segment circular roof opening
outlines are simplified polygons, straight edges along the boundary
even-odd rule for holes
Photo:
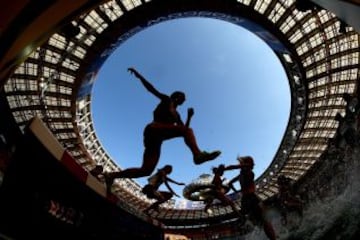
[[[174,169],[170,177],[178,181],[188,183],[203,173],[211,173],[211,167],[222,163],[235,164],[237,155],[252,155],[256,162],[254,170],[256,176],[260,176],[273,159],[285,132],[290,115],[290,88],[285,72],[278,58],[269,46],[261,39],[246,29],[225,21],[206,18],[194,17],[167,21],[154,25],[136,34],[119,46],[115,52],[110,56],[100,70],[92,94],[92,115],[97,134],[104,147],[121,168],[138,167],[142,165],[143,143],[143,129],[152,119],[152,112],[158,103],[158,99],[148,92],[136,78],[127,71],[127,67],[134,67],[161,92],[169,94],[176,90],[185,91],[187,100],[178,110],[185,122],[188,107],[193,107],[195,111],[191,124],[201,149],[210,151],[218,149],[223,152],[216,160],[199,165],[194,165],[191,153],[181,138],[171,140],[164,142],[158,168],[166,164],[172,164]],[[182,187],[173,186],[178,195],[182,193]],[[238,173],[225,173],[225,178],[230,178]],[[142,185],[146,183],[147,178],[136,179]]]

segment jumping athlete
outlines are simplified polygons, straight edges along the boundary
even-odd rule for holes
[[[287,224],[287,212],[290,211],[294,210],[295,211],[301,216],[303,215],[303,204],[300,198],[296,197],[293,190],[293,186],[290,178],[287,177],[283,175],[281,175],[277,177],[277,182],[279,190],[278,196],[278,200],[280,207],[280,211],[282,219],[282,224],[285,225]]]
[[[241,203],[241,209],[242,213],[250,215],[251,219],[255,220],[253,224],[259,224],[263,225],[263,228],[266,235],[270,240],[276,240],[275,232],[271,223],[266,220],[262,203],[258,196],[255,193],[256,189],[254,179],[255,176],[252,170],[254,166],[254,162],[252,157],[248,156],[243,157],[238,157],[239,164],[235,165],[231,165],[224,168],[227,170],[240,169],[240,174],[238,175],[238,179],[240,183],[242,196]]]
[[[158,170],[155,174],[148,178],[148,184],[143,187],[142,192],[150,199],[156,199],[157,201],[152,204],[147,208],[144,211],[147,215],[151,209],[158,211],[159,205],[167,201],[173,197],[175,194],[175,196],[179,196],[173,190],[170,186],[169,183],[170,182],[174,183],[178,185],[185,185],[184,183],[180,183],[168,177],[168,176],[172,171],[172,166],[170,165],[165,165],[164,167]],[[169,190],[169,192],[165,191],[158,191],[159,187],[164,183]]]
[[[216,199],[220,200],[223,205],[227,206],[229,205],[232,209],[238,216],[242,217],[241,213],[239,211],[234,202],[225,195],[226,191],[226,190],[223,184],[223,179],[222,177],[224,172],[225,166],[221,163],[218,167],[214,167],[212,170],[214,174],[214,176],[212,182],[212,189],[207,194],[208,198],[205,201],[206,205],[205,206],[204,211],[208,212],[208,211],[212,204],[215,199]]]
[[[212,160],[219,156],[221,152],[219,151],[208,152],[199,150],[193,131],[189,126],[191,118],[194,113],[193,109],[189,107],[186,123],[184,124],[176,108],[185,102],[185,94],[179,91],[175,91],[169,96],[160,92],[132,67],[127,70],[138,78],[146,89],[160,100],[160,102],[155,109],[153,113],[153,121],[146,126],[144,130],[144,145],[145,149],[143,155],[143,160],[141,168],[131,168],[116,172],[111,172],[104,175],[108,190],[109,190],[115,178],[136,178],[148,176],[152,173],[158,163],[160,157],[161,147],[163,141],[179,137],[184,138],[185,143],[189,148],[193,155],[193,160],[195,164],[200,164],[207,161]]]

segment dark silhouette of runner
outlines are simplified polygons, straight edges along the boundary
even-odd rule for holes
[[[170,186],[169,183],[170,182],[174,183],[178,185],[185,185],[184,183],[180,183],[174,180],[167,176],[172,172],[172,166],[170,165],[165,165],[164,167],[158,170],[155,174],[148,178],[148,184],[146,185],[142,188],[142,192],[150,199],[156,199],[157,201],[152,204],[147,208],[144,211],[144,213],[148,214],[151,209],[157,211],[159,210],[159,205],[171,199],[174,195],[180,197],[173,190]],[[159,187],[164,183],[165,185],[169,191],[159,191]]]
[[[169,96],[160,92],[139,73],[133,68],[129,68],[128,71],[136,76],[147,90],[161,100],[153,112],[153,121],[146,126],[144,130],[144,145],[145,149],[143,155],[143,160],[141,168],[129,168],[122,171],[106,173],[104,176],[108,190],[109,190],[115,178],[136,178],[148,176],[152,173],[159,161],[161,150],[161,146],[163,141],[179,137],[184,138],[185,143],[191,151],[193,155],[193,160],[195,164],[200,164],[218,157],[222,153],[219,151],[215,151],[211,152],[201,151],[198,146],[193,131],[189,126],[191,118],[194,114],[193,108],[189,108],[186,123],[184,124],[176,108],[185,102],[185,94],[179,91],[175,91]]]
[[[238,215],[240,219],[239,222],[240,222],[244,223],[245,221],[244,217],[240,212],[235,203],[227,196],[226,195],[226,191],[225,187],[223,183],[224,179],[222,177],[224,173],[225,167],[222,163],[218,167],[214,167],[212,170],[214,175],[212,182],[211,181],[212,186],[211,190],[205,195],[207,195],[207,199],[205,201],[206,204],[203,211],[208,212],[209,208],[212,206],[215,199],[219,200],[223,206],[230,206],[234,212]]]
[[[279,192],[277,196],[277,199],[279,204],[281,216],[282,217],[281,221],[283,225],[287,225],[288,221],[287,216],[287,212],[294,210],[298,213],[301,218],[303,214],[303,205],[302,200],[298,197],[296,196],[291,179],[290,178],[283,175],[279,175],[277,179],[278,189],[279,187]]]
[[[254,166],[254,162],[252,156],[246,156],[242,157],[238,157],[239,164],[235,165],[226,166],[224,171],[229,170],[240,169],[240,173],[237,177],[240,183],[242,196],[241,203],[241,212],[246,215],[250,215],[251,219],[254,219],[254,224],[258,224],[262,225],[265,233],[267,237],[271,240],[275,240],[276,238],[275,232],[271,223],[271,222],[266,220],[263,207],[262,202],[255,192],[256,190],[254,179],[255,176],[252,170]]]

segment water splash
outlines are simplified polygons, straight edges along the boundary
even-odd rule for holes
[[[280,215],[275,209],[268,216],[275,230],[278,240],[354,240],[360,239],[360,184],[359,167],[352,166],[347,169],[348,173],[346,174],[348,181],[346,189],[339,195],[316,201],[306,206],[301,219],[296,213],[289,213],[287,226],[282,225],[280,219]],[[261,227],[256,226],[249,234],[242,236],[241,240],[268,240]],[[359,157],[355,155],[356,159]]]

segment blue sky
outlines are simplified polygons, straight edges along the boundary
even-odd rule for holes
[[[102,67],[92,90],[92,115],[97,135],[110,156],[123,168],[140,166],[142,162],[143,146],[143,127],[152,120],[152,113],[159,100],[144,89],[140,81],[128,73],[127,68],[134,67],[160,91],[169,95],[176,90],[185,91],[187,100],[178,110],[185,122],[188,107],[193,107],[195,111],[191,124],[201,149],[209,151],[221,149],[222,153],[216,160],[199,165],[193,163],[191,152],[184,143],[182,138],[170,140],[163,143],[161,156],[158,168],[170,163],[174,168],[170,177],[181,182],[189,183],[203,173],[211,173],[211,168],[220,164],[235,164],[237,155],[252,155],[255,160],[254,172],[257,177],[265,170],[274,157],[287,125],[290,111],[290,90],[284,69],[275,54],[265,42],[244,28],[219,20],[203,18],[187,18],[163,22],[148,28],[135,35],[122,44],[118,48],[107,60]],[[226,172],[225,177],[229,179],[239,173],[235,172]],[[172,185],[178,194],[182,196],[182,187]],[[136,179],[141,185],[145,184],[147,177]]]

